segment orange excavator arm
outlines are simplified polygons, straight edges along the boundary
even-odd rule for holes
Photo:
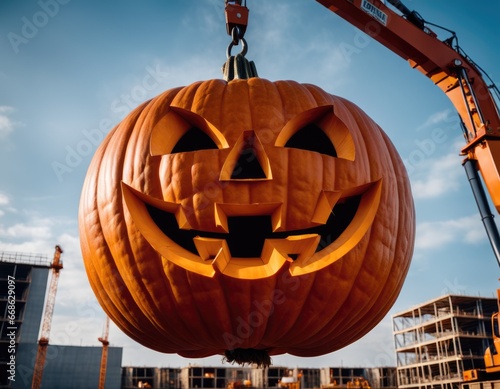
[[[409,62],[412,67],[418,70],[428,77],[449,97],[464,123],[467,130],[465,134],[467,143],[466,150],[472,147],[486,137],[500,138],[500,117],[494,100],[485,81],[479,71],[464,54],[451,47],[451,41],[440,41],[434,32],[425,26],[425,22],[413,11],[409,11],[399,0],[389,1],[403,11],[403,17],[378,0],[316,0],[320,3],[372,37]],[[463,89],[468,98],[464,98]]]
[[[418,70],[434,82],[450,99],[461,119],[465,144],[460,153],[465,156],[464,166],[488,235],[497,259],[500,265],[500,238],[481,183],[477,171],[480,172],[494,206],[500,213],[500,114],[494,97],[490,90],[492,87],[498,94],[498,89],[492,85],[488,85],[478,67],[458,46],[452,47],[455,36],[443,41],[439,40],[420,15],[414,11],[410,11],[400,0],[385,0],[395,8],[389,7],[380,0],[315,0],[370,36],[410,63],[411,67]]]

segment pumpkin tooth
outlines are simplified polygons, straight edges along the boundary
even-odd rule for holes
[[[186,214],[182,206],[179,205],[175,213],[175,217],[177,222],[180,229],[192,229],[192,228],[189,222]]]
[[[312,220],[313,223],[320,224],[326,224],[327,221],[335,205],[339,200],[341,196],[341,191],[321,191]]]
[[[192,229],[185,212],[181,205],[179,204],[162,200],[149,196],[133,188],[129,185],[122,182],[122,187],[124,194],[124,196],[129,198],[129,194],[133,195],[145,203],[153,206],[161,210],[174,214],[179,228],[184,229]]]
[[[266,239],[262,251],[260,258],[233,258],[226,240],[222,239],[206,238],[197,236],[193,239],[199,254],[203,260],[213,260],[212,265],[222,273],[228,276],[245,279],[257,279],[271,276],[277,273],[283,266],[287,262],[293,261],[289,256],[297,253],[297,260],[301,260],[304,262],[313,255],[321,237],[316,234],[302,234],[288,237],[284,239]]]
[[[324,248],[325,252],[320,250],[306,261],[296,260],[290,267],[290,271],[293,276],[301,275],[320,270],[341,258],[349,252],[365,235],[372,224],[378,210],[382,191],[382,179],[373,183],[356,188],[352,192],[357,193],[359,188],[363,188],[366,191],[361,195],[359,205],[353,218],[349,224],[335,240]],[[323,259],[328,255],[328,261]]]
[[[288,260],[288,256],[277,250],[266,240],[263,247],[261,257],[243,258],[238,258],[232,257],[229,248],[225,244],[218,253],[213,263],[214,268],[218,269],[222,274],[239,279],[260,279],[270,277],[276,274]]]
[[[266,239],[262,256],[263,258],[270,249],[275,250],[288,259],[294,261],[290,256],[296,257],[293,254],[297,255],[295,260],[300,260],[304,261],[313,255],[320,241],[320,235],[316,234],[304,234],[300,235],[292,235],[284,239]]]
[[[245,204],[223,203],[214,203],[214,214],[216,227],[221,227],[227,234],[229,231],[227,216],[248,216],[267,215],[271,215],[272,228],[273,232],[279,229],[282,223],[282,211],[283,203],[278,202],[274,203],[259,203]]]
[[[204,260],[214,260],[217,256],[221,250],[225,250],[225,249],[229,250],[227,246],[227,242],[223,239],[207,238],[198,236],[193,238],[196,248],[200,257]]]

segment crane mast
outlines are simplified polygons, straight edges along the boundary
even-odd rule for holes
[[[56,245],[53,260],[51,265],[52,273],[51,279],[46,302],[43,319],[41,334],[38,344],[38,349],[34,369],[31,388],[36,389],[40,388],[42,379],[50,333],[52,319],[54,308],[58,282],[60,271],[63,267],[62,261],[60,257],[63,252],[60,246]]]
[[[110,317],[106,316],[102,337],[97,338],[102,344],[102,350],[100,367],[99,382],[98,389],[104,389],[105,387],[106,372],[107,368],[108,350],[109,343],[108,339],[109,335],[109,318]]]

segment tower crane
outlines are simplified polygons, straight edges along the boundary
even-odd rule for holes
[[[31,388],[36,389],[40,388],[43,374],[43,371],[46,359],[47,347],[48,347],[51,324],[54,308],[60,270],[64,267],[60,258],[63,251],[59,245],[56,245],[53,260],[51,266],[52,274],[44,312],[41,334],[38,344],[38,349],[34,369]]]
[[[105,387],[106,372],[107,368],[108,350],[109,343],[108,339],[109,333],[109,318],[107,315],[106,317],[102,337],[97,338],[102,344],[102,349],[100,369],[99,382],[98,389],[104,389]]]

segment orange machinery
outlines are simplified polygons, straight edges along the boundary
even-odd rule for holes
[[[102,348],[100,368],[99,381],[98,385],[98,389],[104,389],[105,387],[106,376],[107,368],[108,353],[109,341],[108,339],[109,335],[109,328],[110,320],[108,316],[106,316],[104,326],[102,337],[97,338],[102,344]]]
[[[63,251],[60,246],[56,245],[53,260],[51,264],[52,271],[52,275],[46,301],[43,317],[41,335],[38,344],[38,348],[35,362],[31,388],[33,389],[37,389],[41,387],[43,372],[46,360],[47,348],[49,343],[49,339],[57,289],[60,270],[64,267],[61,258],[60,258]]]
[[[411,11],[399,0],[387,0],[395,9],[391,8],[380,0],[315,0],[361,30],[409,62],[410,66],[418,70],[433,81],[448,97],[461,118],[465,144],[460,153],[465,157],[463,164],[476,200],[483,222],[497,260],[500,265],[500,238],[478,172],[480,172],[494,206],[500,213],[500,115],[492,90],[498,95],[498,90],[492,82],[488,85],[478,65],[462,51],[456,42],[456,37],[453,32],[451,38],[441,41],[417,12]]]
[[[495,97],[499,98],[500,93],[492,81],[489,86],[485,80],[486,74],[459,48],[454,32],[449,39],[441,41],[429,27],[427,22],[415,11],[411,11],[399,0],[387,0],[394,10],[380,0],[315,0],[366,33],[409,62],[410,66],[420,71],[434,82],[448,97],[456,109],[461,119],[465,144],[460,153],[465,157],[463,164],[473,192],[489,239],[498,263],[500,264],[500,239],[478,171],[480,172],[494,206],[500,213],[500,179],[499,175],[500,155],[500,116]],[[464,372],[464,381],[477,381],[482,379],[481,374],[486,373],[487,379],[495,379],[500,376],[500,317],[497,312],[491,319],[493,342],[484,354],[485,370],[474,369]],[[500,288],[496,299],[500,302]]]

